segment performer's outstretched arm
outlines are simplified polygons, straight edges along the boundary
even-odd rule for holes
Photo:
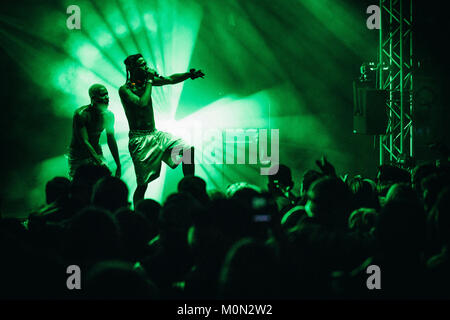
[[[115,176],[118,178],[122,177],[121,176],[121,165],[118,150],[117,143],[115,138],[114,129],[114,116],[112,112],[110,112],[106,117],[106,123],[105,127],[107,136],[107,143],[113,157],[116,164],[116,171]]]
[[[204,73],[200,70],[191,69],[190,72],[173,74],[169,76],[165,77],[161,76],[155,76],[153,84],[155,86],[159,86],[171,84],[176,84],[184,81],[190,78],[191,79],[195,79],[199,77],[204,77]]]

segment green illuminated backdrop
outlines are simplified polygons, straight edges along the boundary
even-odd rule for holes
[[[135,186],[134,170],[127,150],[128,126],[117,92],[125,80],[124,59],[127,55],[141,52],[150,64],[164,75],[186,71],[190,68],[203,69],[207,78],[153,89],[156,127],[175,134],[200,123],[203,129],[254,128],[280,129],[280,161],[294,167],[294,176],[297,180],[304,169],[312,167],[315,159],[324,153],[341,169],[358,173],[365,169],[364,160],[370,157],[365,148],[367,138],[351,136],[351,82],[358,74],[361,61],[376,58],[376,34],[365,28],[365,6],[355,5],[356,1],[308,0],[301,1],[235,0],[142,0],[86,1],[53,1],[48,4],[30,2],[24,11],[19,4],[9,4],[0,18],[1,47],[9,58],[17,64],[20,79],[24,79],[29,104],[20,106],[26,115],[29,108],[43,109],[47,117],[34,120],[49,130],[37,130],[30,135],[18,135],[15,139],[32,139],[32,146],[20,151],[27,158],[27,153],[36,154],[39,161],[24,161],[20,167],[8,173],[8,188],[5,197],[13,203],[20,200],[22,207],[35,207],[43,202],[43,185],[55,175],[68,175],[65,154],[71,136],[71,118],[76,107],[89,103],[87,91],[92,83],[103,83],[110,93],[110,109],[116,116],[116,131],[123,170],[123,177],[132,192]],[[196,173],[207,180],[209,188],[223,189],[228,183],[244,180],[264,187],[266,178],[259,175],[258,167],[246,165],[225,166],[217,165],[199,165]],[[176,183],[182,177],[181,168],[167,171],[164,165],[161,177],[150,185],[146,196],[161,200],[176,189]],[[66,8],[74,3],[81,8],[81,30],[68,30],[66,26]],[[48,129],[56,125],[54,118],[65,123],[52,131]],[[104,151],[113,169],[112,159],[105,144]],[[32,189],[29,196],[19,191],[26,187]],[[42,99],[49,102],[41,106],[33,103]],[[11,126],[20,127],[20,120],[13,120]]]

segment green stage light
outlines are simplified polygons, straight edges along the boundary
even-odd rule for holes
[[[158,30],[156,22],[154,16],[155,15],[151,13],[147,13],[143,15],[143,16],[147,30],[151,32],[157,32]]]
[[[109,92],[110,100],[109,108],[115,115],[115,126],[122,163],[123,178],[133,192],[135,185],[134,171],[127,148],[128,123],[118,95],[118,89],[125,81],[125,67],[123,61],[127,55],[141,52],[151,66],[164,75],[186,71],[191,67],[201,68],[206,74],[206,79],[169,86],[152,88],[156,127],[183,137],[200,122],[202,129],[263,128],[280,128],[280,138],[287,157],[300,150],[312,157],[328,151],[343,163],[346,156],[336,145],[337,138],[333,135],[332,126],[339,127],[329,116],[336,100],[343,105],[344,73],[348,73],[349,63],[343,64],[349,54],[359,57],[372,50],[363,28],[356,26],[359,20],[356,12],[341,2],[308,0],[298,2],[280,1],[275,4],[271,1],[133,0],[101,1],[77,0],[82,12],[81,30],[68,30],[65,24],[67,17],[64,10],[73,2],[64,0],[60,7],[45,5],[36,6],[32,23],[0,16],[0,32],[2,48],[13,58],[50,102],[46,107],[56,115],[70,120],[76,108],[89,103],[88,88],[94,83],[103,83]],[[235,166],[225,169],[219,165],[199,165],[196,173],[217,189],[238,179],[265,185],[265,178],[258,175],[254,167]],[[166,171],[164,166],[160,178],[151,184],[147,196],[160,200],[176,189],[176,185],[182,175],[181,168]],[[38,164],[40,191],[45,181],[55,175],[67,175],[67,165],[62,154]],[[114,165],[103,136],[103,148],[112,169]],[[196,141],[185,138],[195,145]]]

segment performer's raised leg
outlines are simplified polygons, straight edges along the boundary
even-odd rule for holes
[[[148,185],[149,184],[145,184],[143,185],[139,185],[137,186],[133,196],[133,202],[135,208],[136,206],[136,205],[140,200],[144,199],[145,193],[147,189]]]
[[[194,147],[191,147],[188,153],[191,153],[187,156],[190,158],[190,161],[184,161],[182,163],[182,168],[184,176],[194,176],[195,174],[194,152]],[[184,160],[184,156],[183,159]]]

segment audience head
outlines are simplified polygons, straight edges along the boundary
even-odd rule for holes
[[[254,185],[244,182],[238,182],[227,186],[225,194],[227,199],[233,198],[236,193],[243,190],[244,191],[239,194],[246,194],[250,193],[253,194],[257,194],[261,192],[260,188]]]
[[[46,197],[46,203],[49,204],[55,202],[61,202],[67,200],[69,196],[70,188],[70,180],[64,177],[56,177],[47,182],[45,189]]]
[[[292,179],[292,175],[291,170],[288,166],[281,164],[280,163],[277,173],[273,175],[268,175],[268,191],[271,193],[279,193],[280,189],[286,191],[288,191],[292,189],[294,185],[294,183]]]
[[[450,187],[446,187],[446,188],[442,190],[438,196],[436,201],[431,211],[431,215],[433,218],[435,226],[434,226],[437,232],[439,239],[443,245],[450,246],[450,215],[449,211],[450,205]]]
[[[84,164],[77,168],[74,175],[71,186],[71,198],[77,203],[79,207],[84,207],[90,204],[91,199],[92,195],[92,191],[93,187],[97,181],[104,177],[111,176],[111,173],[107,167],[91,164]]]
[[[422,197],[425,209],[428,211],[432,208],[440,192],[446,187],[450,185],[450,175],[444,171],[439,173],[435,173],[430,175],[423,179],[421,183]]]
[[[406,170],[393,165],[385,164],[378,167],[377,178],[377,184],[379,193],[381,196],[385,196],[388,190],[393,184],[398,183],[410,183],[411,179],[410,173]]]
[[[414,203],[419,206],[421,205],[420,199],[418,197],[416,193],[409,184],[405,183],[396,183],[390,187],[386,195],[385,203],[392,201],[401,201],[410,202]]]
[[[147,252],[148,244],[152,237],[150,230],[150,225],[146,218],[140,212],[134,212],[128,208],[122,208],[117,210],[114,215],[118,223],[121,233],[121,238],[123,246],[125,258],[130,261],[135,262],[143,258]]]
[[[90,206],[82,210],[72,217],[65,234],[65,244],[64,253],[68,255],[68,261],[77,262],[84,264],[91,264],[102,260],[119,258],[121,254],[120,249],[120,230],[117,221],[110,212],[103,209]]]
[[[422,180],[426,177],[436,172],[437,170],[436,166],[432,163],[425,163],[427,164],[422,164],[417,166],[412,170],[411,177],[411,182],[412,186],[420,197],[422,195],[421,184]]]
[[[250,229],[252,221],[252,215],[250,211],[246,209],[237,199],[217,199],[211,201],[207,208],[206,212],[196,220],[192,233],[193,242],[197,250],[209,252],[215,251],[214,254],[224,254],[234,242],[242,238],[250,235]]]
[[[308,199],[305,208],[309,216],[313,218],[320,223],[328,225],[332,225],[338,227],[347,227],[348,216],[350,215],[352,206],[352,195],[346,184],[341,180],[337,178],[327,177],[323,177],[313,183],[308,192]]]
[[[129,206],[128,197],[128,188],[126,184],[119,178],[110,176],[106,176],[97,181],[93,188],[91,203],[96,206],[109,210],[112,213],[120,208]]]
[[[315,170],[307,170],[303,175],[301,185],[301,196],[306,196],[307,193],[312,183],[322,177],[324,175],[319,172]]]
[[[426,225],[426,218],[425,213],[422,208],[413,203],[401,200],[387,202],[378,216],[375,229],[375,233],[377,241],[383,253],[393,256],[413,253],[417,254],[424,248]]]
[[[375,226],[376,223],[377,213],[374,208],[360,208],[354,211],[353,211],[349,218],[348,222],[349,230],[353,231],[364,232],[371,232]]]
[[[286,213],[283,216],[281,220],[281,225],[284,230],[287,230],[296,226],[301,220],[307,216],[307,214],[304,206],[295,206]]]
[[[195,176],[187,176],[182,179],[178,184],[178,192],[182,192],[191,194],[199,203],[204,205],[210,200],[206,191],[206,182],[202,178]]]
[[[208,193],[209,198],[212,202],[212,200],[222,199],[226,199],[226,197],[225,193],[219,190],[215,189],[211,190],[209,190]]]
[[[354,196],[354,203],[355,209],[362,208],[373,208],[377,210],[380,208],[380,205],[377,192],[375,183],[370,180],[361,178],[359,175],[349,181],[349,187],[352,192]]]
[[[272,248],[262,242],[256,241],[249,238],[244,238],[233,245],[226,256],[219,280],[219,294],[220,298],[231,299],[267,299],[279,297],[280,292],[279,283],[279,271],[276,254]]]
[[[160,234],[161,241],[167,246],[172,247],[182,247],[187,246],[187,233],[190,227],[201,211],[201,208],[198,203],[190,194],[182,193],[176,193],[170,195],[166,200],[161,210],[159,218]]]
[[[161,205],[156,201],[152,199],[142,199],[137,203],[135,208],[135,212],[143,214],[147,220],[149,224],[150,230],[150,235],[153,237],[159,234],[159,217],[161,210]]]

